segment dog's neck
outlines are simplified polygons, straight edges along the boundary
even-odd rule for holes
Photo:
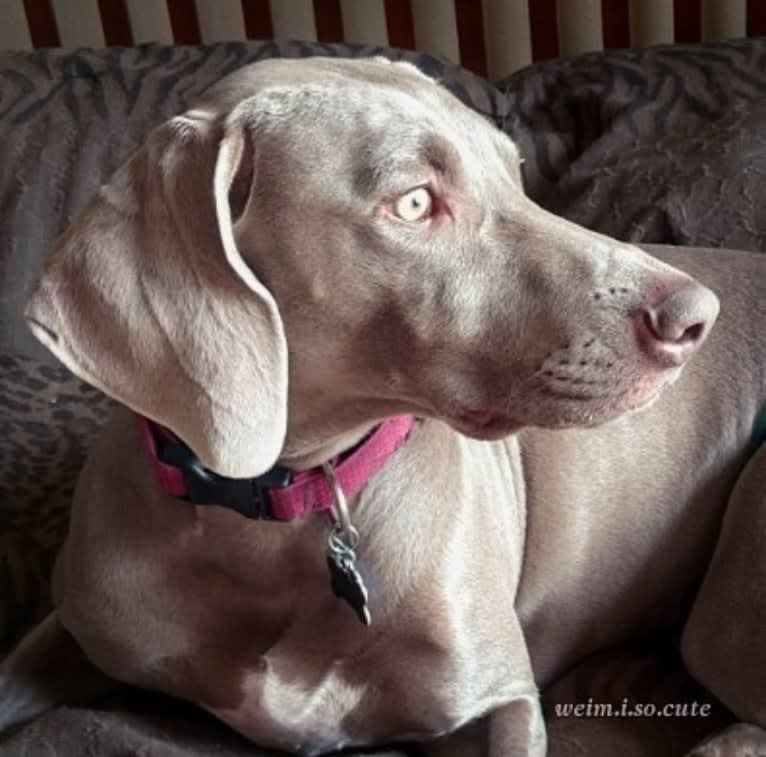
[[[328,390],[312,388],[311,391],[295,389],[288,408],[288,420],[285,441],[277,463],[294,471],[302,471],[318,467],[353,448],[373,430],[388,418],[408,414],[422,417],[422,407],[399,401],[364,398],[363,402],[356,398],[328,396]],[[317,395],[322,398],[317,402]]]
[[[190,447],[169,430],[141,416],[137,418],[142,439],[154,468],[158,483],[165,493],[197,505],[217,505],[229,508],[249,518],[288,521],[321,511],[332,512],[345,500],[344,495],[354,497],[407,438],[414,422],[413,416],[405,415],[386,420],[341,455],[324,460],[321,468],[297,470],[278,465],[255,478],[228,478],[205,468]]]
[[[295,471],[303,471],[318,467],[331,460],[359,444],[380,422],[365,423],[358,427],[337,433],[319,440],[312,439],[288,438],[277,464]]]

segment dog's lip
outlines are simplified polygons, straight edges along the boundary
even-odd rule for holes
[[[564,412],[559,422],[523,420],[486,405],[471,405],[453,406],[450,412],[439,414],[454,428],[467,436],[483,440],[497,440],[511,435],[526,426],[533,425],[553,429],[577,427],[587,427],[605,422],[621,415],[650,405],[660,394],[680,374],[680,368],[663,370],[632,384],[626,392],[595,394],[585,390],[581,392],[549,387],[541,394],[543,398],[556,403],[562,403],[562,407],[579,408],[588,413],[588,420],[578,412],[576,419]]]
[[[476,408],[467,408],[461,410],[459,414],[460,420],[467,422],[471,425],[475,425],[479,427],[483,427],[491,424],[497,420],[506,416],[491,410]]]
[[[576,412],[587,411],[587,416],[577,416],[562,423],[542,423],[540,427],[549,428],[593,427],[612,420],[628,413],[641,410],[651,405],[668,386],[672,385],[681,373],[681,366],[673,369],[659,371],[654,374],[632,382],[626,389],[598,394],[580,393],[548,387],[544,387],[542,393],[545,399],[572,409]]]
[[[470,435],[484,438],[489,437],[494,438],[507,435],[519,428],[523,425],[514,417],[495,410],[483,408],[466,408],[459,409],[456,415],[456,420],[461,429]]]

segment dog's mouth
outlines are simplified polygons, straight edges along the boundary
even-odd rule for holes
[[[680,368],[630,383],[628,387],[621,390],[599,392],[566,390],[560,387],[537,387],[538,400],[524,407],[526,411],[515,415],[481,406],[462,406],[450,413],[447,419],[451,426],[464,435],[481,440],[499,440],[529,426],[552,429],[597,426],[628,413],[639,411],[653,404],[666,388],[679,377]]]
[[[493,440],[502,438],[522,428],[525,424],[514,417],[496,411],[477,408],[464,408],[458,412],[452,424],[461,432],[468,436],[484,440]]]

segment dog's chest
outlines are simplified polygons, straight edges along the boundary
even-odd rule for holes
[[[205,598],[204,613],[195,612],[188,603],[177,610],[185,616],[182,625],[191,632],[180,654],[165,657],[156,669],[161,675],[139,683],[195,700],[256,743],[293,751],[316,752],[354,745],[428,736],[449,731],[510,699],[519,674],[512,661],[516,639],[503,638],[512,621],[512,582],[496,587],[509,593],[504,602],[473,590],[484,561],[471,560],[467,529],[450,529],[450,538],[441,538],[429,557],[436,564],[425,572],[422,559],[411,554],[407,580],[395,580],[378,562],[380,555],[390,567],[392,548],[383,534],[368,540],[369,550],[362,553],[370,574],[373,623],[364,628],[350,608],[332,595],[322,552],[310,538],[311,549],[272,568],[261,564],[258,577],[224,575],[189,565],[178,567],[187,591]],[[165,606],[179,593],[170,580]],[[168,613],[156,616],[158,623],[167,623]]]
[[[512,698],[518,672],[513,667],[509,650],[514,640],[501,643],[479,627],[468,631],[462,618],[446,614],[437,619],[417,618],[415,608],[405,607],[399,623],[381,620],[369,630],[357,627],[357,621],[346,608],[330,609],[323,619],[316,617],[287,632],[273,645],[266,648],[259,644],[260,652],[243,646],[235,657],[220,662],[216,672],[219,684],[199,693],[201,703],[253,741],[266,746],[310,753],[401,739],[431,737],[451,730]]]

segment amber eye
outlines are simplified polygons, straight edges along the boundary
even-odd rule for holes
[[[404,221],[412,223],[422,221],[426,219],[431,215],[433,206],[433,199],[430,191],[424,187],[419,187],[409,191],[398,198],[395,203],[393,209],[396,216]]]

